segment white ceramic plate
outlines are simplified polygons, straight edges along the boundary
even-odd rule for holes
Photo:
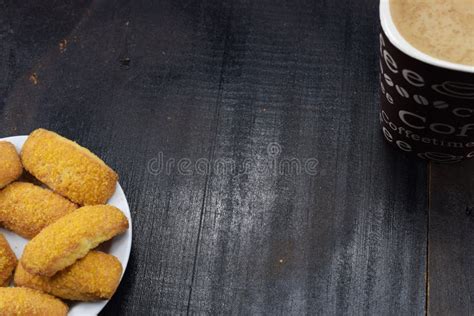
[[[123,267],[123,272],[125,272],[130,255],[132,239],[132,221],[128,203],[120,184],[118,184],[114,194],[108,202],[108,204],[115,206],[121,210],[128,218],[130,226],[126,232],[103,244],[99,248],[100,250],[113,255],[119,259]],[[90,302],[80,302],[71,304],[70,307],[69,316],[74,316],[97,315],[109,301],[103,300],[102,301]],[[4,234],[18,258],[20,258],[24,247],[28,240],[21,237],[10,231],[0,228],[0,232]],[[15,136],[1,139],[1,141],[8,141],[15,145],[15,146],[19,153],[28,136]]]

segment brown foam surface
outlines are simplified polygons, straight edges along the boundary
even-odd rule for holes
[[[398,30],[405,39],[416,48],[423,52],[436,58],[456,63],[474,66],[474,0],[390,0],[390,6],[392,18]]]

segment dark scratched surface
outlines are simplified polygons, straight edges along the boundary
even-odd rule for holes
[[[378,1],[245,1],[173,1],[98,1],[0,1],[0,137],[26,134],[39,127],[51,129],[82,144],[98,154],[119,173],[132,211],[134,231],[131,259],[120,288],[101,315],[156,315],[179,314],[220,315],[301,315],[404,315],[445,314],[468,315],[474,313],[473,242],[474,214],[469,209],[473,187],[473,163],[449,167],[430,165],[397,153],[385,145],[378,127],[377,39]]]

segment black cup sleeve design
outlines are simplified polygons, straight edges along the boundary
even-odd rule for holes
[[[443,163],[453,163],[474,157],[474,74],[461,71],[456,71],[432,65],[408,56],[390,42],[382,30],[380,37],[380,100],[381,106],[380,119],[383,135],[386,141],[402,151],[411,153],[420,158]]]

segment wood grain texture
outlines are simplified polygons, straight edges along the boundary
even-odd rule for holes
[[[49,128],[75,140],[97,153],[121,175],[121,182],[128,197],[134,221],[134,235],[131,259],[122,285],[102,315],[213,314],[425,314],[425,274],[427,223],[426,164],[396,153],[384,145],[378,124],[377,43],[377,1],[192,1],[135,1],[53,2],[6,2],[0,12],[0,136],[25,134],[38,127]],[[249,173],[215,170],[188,174],[176,165],[180,161],[207,161],[212,167],[229,160],[238,166],[250,164]],[[316,161],[314,172],[276,172],[264,166],[269,161]],[[160,171],[154,163],[161,159],[175,164]]]
[[[212,160],[229,159],[241,162],[247,158],[268,157],[267,146],[271,143],[278,143],[282,148],[281,159],[303,159],[313,157],[319,161],[318,174],[283,175],[257,171],[247,175],[211,174],[206,191],[202,227],[189,309],[195,314],[397,314],[424,314],[424,275],[426,227],[426,184],[423,164],[409,161],[394,155],[383,146],[375,118],[377,114],[376,55],[367,52],[376,50],[375,3],[347,2],[342,6],[335,3],[312,1],[298,4],[267,2],[246,2],[229,4],[221,14],[229,16],[223,54],[222,90],[219,102],[219,122],[211,153]]]
[[[474,311],[474,189],[474,162],[470,161],[455,165],[447,166],[432,164],[430,170],[431,179],[430,186],[429,243],[429,263],[428,268],[429,274],[429,301],[428,310],[430,315],[472,315]]]

